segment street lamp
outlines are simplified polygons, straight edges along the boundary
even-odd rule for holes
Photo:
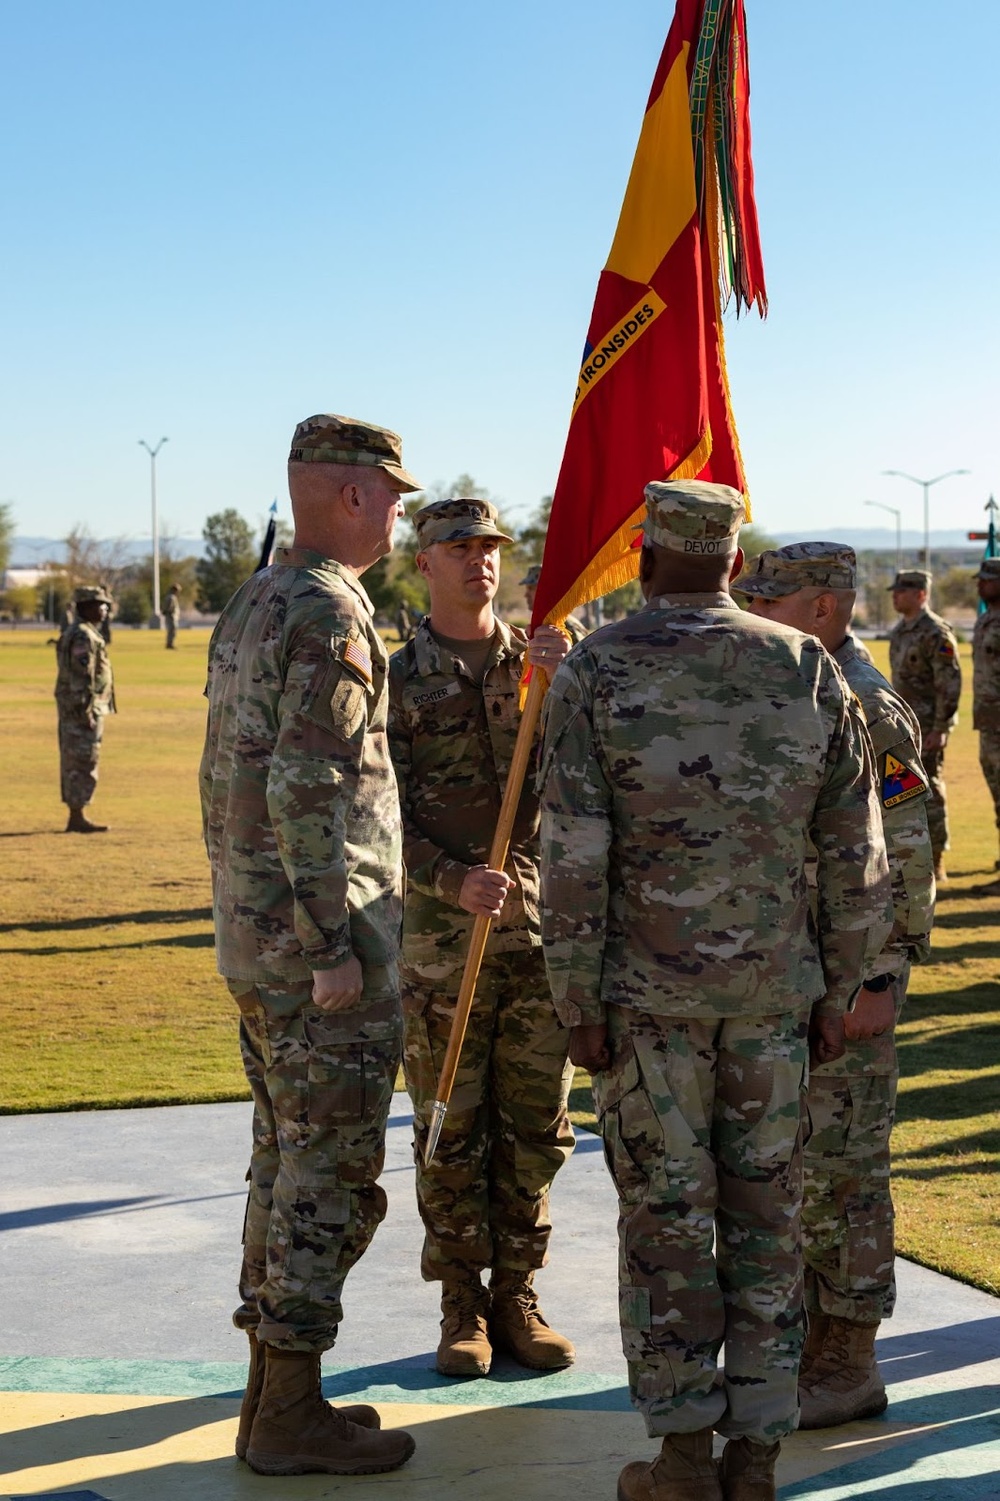
[[[886,475],[901,477],[923,488],[924,520],[924,533],[923,564],[925,569],[929,569],[930,565],[929,530],[929,491],[933,486],[950,477],[971,473],[965,469],[954,469],[929,480],[920,479],[902,471],[890,470],[882,472]]]
[[[901,572],[901,510],[878,502],[867,500],[862,503],[868,506],[877,507],[894,515],[896,523],[896,573]]]
[[[168,439],[164,435],[153,449],[145,440],[138,440],[140,446],[144,447],[151,457],[151,499],[153,555],[152,560],[152,574],[153,592],[152,613],[149,623],[150,629],[159,629],[161,625],[160,606],[159,547],[156,483],[156,457],[163,445]]]

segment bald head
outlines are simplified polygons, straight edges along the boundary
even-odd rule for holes
[[[681,593],[709,593],[728,592],[729,582],[738,575],[743,566],[744,557],[741,549],[726,553],[705,556],[680,552],[646,541],[641,548],[639,579],[643,594],[647,600],[662,595]]]
[[[401,495],[408,486],[382,468],[291,460],[288,465],[288,483],[295,528],[294,546],[316,550],[360,574],[392,549],[394,524],[403,513]]]

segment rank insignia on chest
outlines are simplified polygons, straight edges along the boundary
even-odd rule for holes
[[[885,758],[885,766],[882,780],[881,795],[884,807],[891,808],[927,791],[927,785],[919,775],[888,753]]]
[[[373,684],[372,661],[370,652],[367,647],[356,638],[351,636],[344,644],[341,653],[342,660],[364,679],[369,689]]]

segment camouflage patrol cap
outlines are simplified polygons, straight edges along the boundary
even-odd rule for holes
[[[788,596],[805,587],[852,590],[857,587],[856,553],[851,547],[831,542],[816,541],[789,545],[782,548],[765,551],[750,561],[740,576],[731,586],[734,591],[750,596],[772,599]]]
[[[929,589],[932,581],[932,572],[923,570],[906,570],[897,572],[892,584],[888,586],[890,591],[894,591],[898,589]]]
[[[530,587],[536,587],[540,577],[542,569],[540,563],[529,567],[525,575],[519,582],[521,586]]]
[[[113,601],[109,593],[102,586],[81,586],[74,589],[74,605],[90,603],[107,604],[109,608],[113,605]]]
[[[480,499],[450,498],[425,505],[412,514],[411,519],[416,530],[419,547],[423,550],[437,542],[455,541],[473,537],[489,537],[511,543],[513,539],[497,529],[497,508],[488,501]]]
[[[1000,581],[1000,557],[982,558],[980,566],[974,578]]]
[[[743,496],[731,486],[695,480],[654,482],[645,486],[647,513],[643,526],[645,541],[690,556],[731,556],[737,549],[737,536],[746,514]]]
[[[321,462],[382,468],[401,482],[405,490],[420,490],[423,486],[402,466],[402,442],[399,436],[387,429],[335,414],[320,414],[304,420],[295,428],[288,460],[298,462]]]

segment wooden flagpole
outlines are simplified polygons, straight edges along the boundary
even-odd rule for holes
[[[433,1158],[449,1104],[474,999],[479,975],[492,922],[491,917],[478,915],[475,919],[455,1012],[433,1104],[428,1138],[424,1154],[424,1162],[427,1166]],[[543,670],[533,667],[498,821],[490,852],[489,867],[502,872],[506,863],[513,827],[530,758],[548,680]]]

